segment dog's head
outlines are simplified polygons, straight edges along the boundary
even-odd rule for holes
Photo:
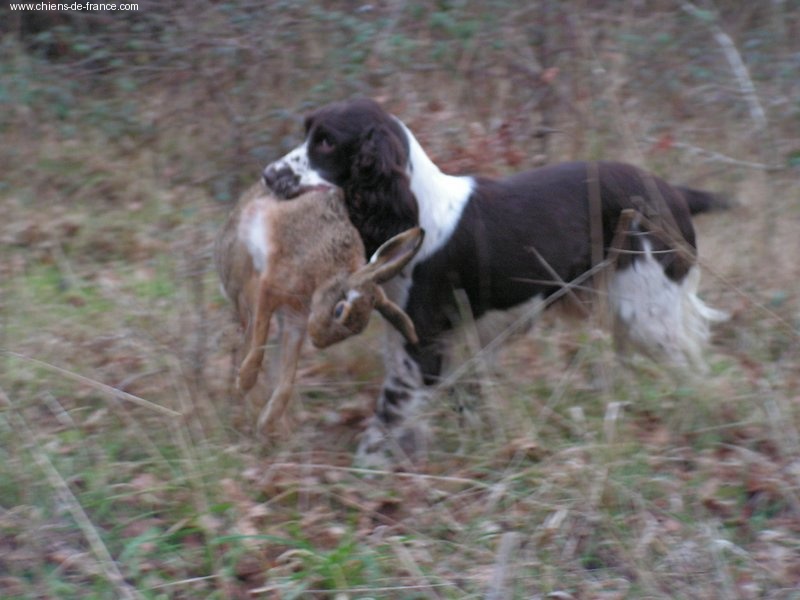
[[[266,185],[282,198],[290,199],[312,188],[327,186],[343,188],[350,218],[363,237],[368,255],[389,238],[417,224],[417,206],[408,182],[408,140],[400,122],[381,108],[376,102],[366,98],[329,104],[310,114],[305,121],[305,139],[301,145],[265,168],[263,175]]]

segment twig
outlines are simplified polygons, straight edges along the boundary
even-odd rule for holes
[[[755,140],[759,145],[759,153],[762,162],[768,165],[778,163],[779,159],[778,149],[774,137],[770,136],[769,127],[766,113],[759,99],[750,73],[732,39],[719,26],[716,14],[701,10],[691,2],[686,1],[681,4],[683,10],[698,19],[706,23],[714,38],[719,45],[732,71],[733,76],[741,91],[754,125]],[[762,210],[762,219],[761,256],[758,263],[771,262],[776,251],[774,239],[775,215],[773,211]],[[771,199],[779,195],[771,179],[761,174],[761,182],[765,189],[760,195],[762,205],[765,209],[770,203],[767,199]]]
[[[584,286],[574,285],[563,280],[549,263],[534,246],[530,246],[529,250],[534,253],[542,266],[547,270],[549,275],[553,277],[554,285],[565,290],[565,292],[574,302],[576,307],[579,308],[585,317],[590,316],[590,311],[586,308],[581,300],[575,293],[574,289],[585,289],[585,287],[592,289],[594,285]],[[594,263],[594,265],[599,265],[602,259]],[[594,274],[599,275],[603,270],[599,270]],[[531,280],[524,279],[527,282],[531,282]],[[516,279],[523,281],[520,277]]]
[[[55,372],[68,378],[88,385],[117,399],[126,400],[138,405],[172,417],[181,417],[181,413],[121,390],[87,377],[40,360],[11,351],[0,348],[0,352],[32,363],[39,366]]]
[[[506,532],[501,537],[494,566],[492,577],[484,600],[505,600],[513,598],[513,593],[508,587],[508,581],[510,577],[512,555],[519,545],[519,534],[514,532]]]
[[[779,171],[785,168],[781,165],[772,165],[764,163],[742,160],[731,157],[718,152],[696,146],[683,142],[672,141],[670,145],[672,147],[687,151],[691,155],[700,156],[704,156],[710,161],[716,162],[771,172]],[[640,141],[652,144],[660,142],[657,138],[650,136],[643,136]]]
[[[431,598],[439,598],[441,597],[437,590],[433,587],[412,555],[406,547],[399,541],[392,539],[390,544],[401,564],[417,582],[427,590],[427,596]]]
[[[541,314],[547,306],[551,305],[559,299],[589,279],[596,273],[610,265],[611,261],[607,259],[578,276],[570,282],[566,282],[556,291],[540,302],[535,304],[521,315],[503,331],[501,332],[483,348],[481,352],[491,353],[496,351],[526,323],[531,319]],[[437,387],[437,391],[447,388],[460,378],[470,368],[473,361],[478,359],[477,355],[467,360],[440,381]]]
[[[757,129],[762,132],[766,131],[768,126],[766,114],[760,102],[750,74],[733,41],[713,19],[709,23],[708,12],[700,9],[690,2],[683,2],[681,6],[683,10],[698,19],[707,23],[715,40],[720,46],[738,83],[749,109],[750,115]]]
[[[346,472],[354,474],[373,475],[389,475],[396,478],[426,480],[444,482],[465,484],[480,489],[489,489],[491,485],[476,479],[453,476],[434,475],[411,472],[407,472],[356,467],[348,467],[319,463],[306,463],[287,461],[271,463],[270,468],[279,470],[303,467],[311,470],[338,471]]]

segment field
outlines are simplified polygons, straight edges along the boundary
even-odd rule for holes
[[[203,2],[143,3],[132,13],[6,12],[0,28],[0,463],[0,597],[8,598],[619,599],[799,599],[800,580],[800,2],[573,0],[466,2]],[[263,166],[301,141],[303,113],[327,102],[359,95],[373,96],[406,122],[444,171],[498,175],[566,159],[621,159],[647,167],[667,180],[725,193],[733,207],[697,217],[703,299],[733,316],[714,330],[706,375],[673,372],[643,358],[623,367],[600,324],[547,318],[508,343],[490,365],[465,335],[462,378],[438,392],[430,410],[437,437],[427,460],[388,472],[353,467],[356,439],[381,385],[381,318],[363,335],[322,352],[305,349],[288,429],[265,441],[252,432],[253,415],[233,389],[238,334],[212,268],[212,239],[239,193],[257,178]],[[476,419],[464,419],[455,409],[458,397],[472,404]]]

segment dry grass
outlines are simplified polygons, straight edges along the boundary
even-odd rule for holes
[[[198,4],[196,17],[154,10],[150,22],[174,26],[161,54],[140,47],[137,61],[99,78],[69,56],[44,61],[7,40],[3,162],[0,280],[0,596],[33,598],[795,598],[800,584],[800,266],[798,155],[797,10],[790,2],[733,11],[722,1],[719,25],[741,53],[767,117],[767,135],[759,134],[741,84],[706,21],[658,1],[647,12],[630,2],[621,15],[601,5],[541,2],[507,8],[492,20],[475,8],[350,11],[346,3],[253,13],[248,5]],[[210,266],[210,245],[232,194],[300,135],[294,110],[359,91],[382,99],[419,133],[423,144],[447,169],[503,173],[547,159],[627,157],[675,181],[728,192],[740,206],[697,219],[706,299],[735,316],[716,330],[707,378],[678,378],[648,362],[620,368],[602,330],[547,320],[506,346],[488,370],[479,362],[430,409],[438,438],[427,462],[399,472],[370,473],[350,466],[356,436],[381,383],[379,319],[366,334],[322,353],[305,353],[290,430],[266,445],[251,436],[249,416],[231,392],[235,332]],[[454,410],[457,398],[471,405],[478,417],[467,424]],[[69,104],[75,80],[89,91],[79,104]],[[478,383],[487,401],[480,404],[469,393]],[[537,139],[540,124],[561,132]],[[744,163],[766,163],[783,167],[769,172]],[[241,52],[233,69],[226,55]]]

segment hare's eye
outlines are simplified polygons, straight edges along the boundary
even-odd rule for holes
[[[346,302],[343,300],[337,303],[334,308],[333,314],[335,319],[340,320],[343,316],[345,312]]]

